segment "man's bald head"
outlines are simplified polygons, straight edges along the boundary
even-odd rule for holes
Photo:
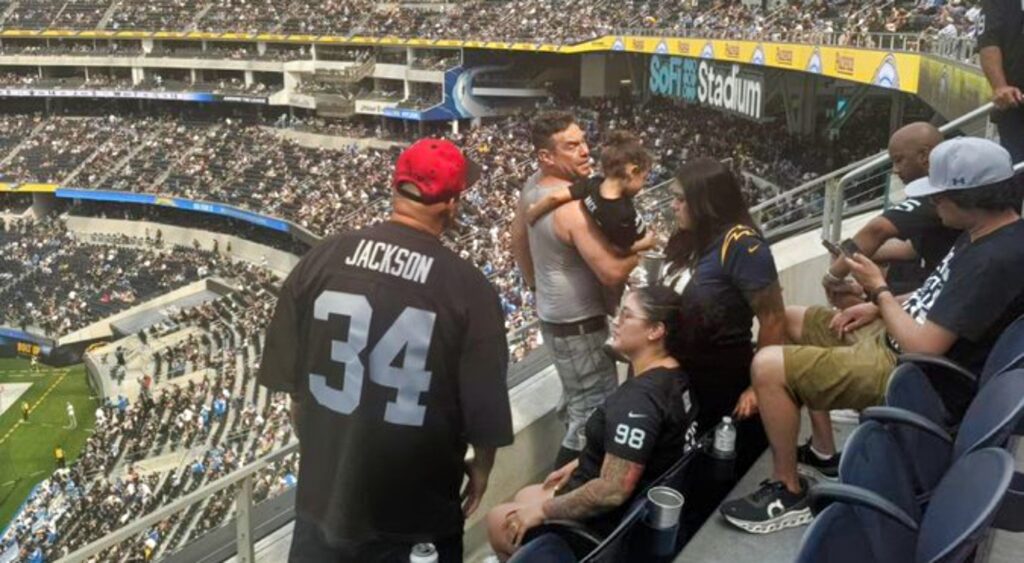
[[[944,140],[942,133],[932,124],[925,122],[914,122],[899,129],[891,136],[888,149],[893,165],[893,170],[905,184],[928,175],[929,155],[932,149]]]

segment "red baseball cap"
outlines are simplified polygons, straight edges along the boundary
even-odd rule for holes
[[[402,152],[398,159],[393,179],[393,187],[404,196],[422,203],[431,204],[449,200],[457,196],[476,182],[481,174],[480,166],[464,156],[461,150],[452,142],[442,139],[427,138],[418,141]],[[399,187],[404,183],[414,184],[418,189],[419,193]]]

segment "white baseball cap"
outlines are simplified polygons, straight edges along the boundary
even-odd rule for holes
[[[929,175],[908,184],[905,191],[908,197],[922,197],[955,190],[965,190],[997,184],[1012,179],[1014,175],[1012,159],[1008,151],[997,143],[985,139],[972,137],[959,137],[944,142],[936,146],[930,153]]]

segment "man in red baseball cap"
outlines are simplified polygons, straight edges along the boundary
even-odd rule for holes
[[[498,294],[478,269],[443,246],[438,238],[454,221],[460,196],[479,176],[479,168],[449,141],[424,138],[399,156],[393,180],[394,206],[390,221],[362,230],[330,236],[307,253],[284,282],[266,340],[258,381],[268,388],[289,393],[302,457],[296,499],[296,518],[289,561],[407,561],[415,543],[434,543],[441,561],[462,562],[463,519],[476,510],[485,491],[497,448],[513,442],[507,386],[508,349]],[[473,446],[474,458],[464,461],[468,444]]]

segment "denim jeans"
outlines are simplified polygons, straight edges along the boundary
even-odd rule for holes
[[[595,409],[604,403],[606,397],[616,389],[618,382],[615,362],[601,349],[609,336],[608,328],[587,334],[557,337],[552,334],[549,327],[542,323],[542,333],[546,344],[551,350],[555,366],[563,387],[563,395],[558,411],[568,428],[562,443],[563,447],[577,451],[582,450],[585,444],[584,430],[588,418]]]

